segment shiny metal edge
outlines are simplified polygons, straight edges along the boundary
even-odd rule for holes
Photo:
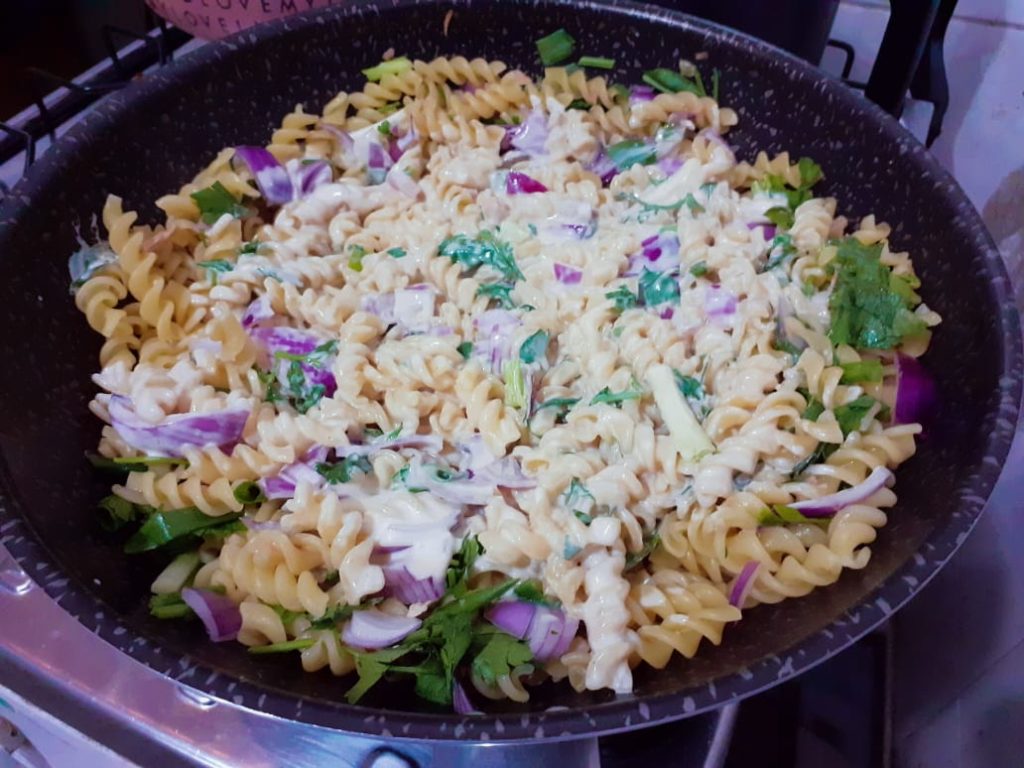
[[[299,768],[327,765],[356,768],[393,766],[501,768],[516,765],[557,765],[561,768],[599,768],[597,738],[552,743],[478,744],[433,743],[394,740],[385,741],[269,716],[208,695],[156,673],[113,647],[79,623],[33,582],[0,545],[0,683],[126,759],[144,765],[228,768],[233,766],[286,764]]]

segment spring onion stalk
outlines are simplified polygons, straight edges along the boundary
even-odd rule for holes
[[[403,56],[384,61],[373,67],[362,70],[365,77],[372,82],[377,82],[389,75],[397,75],[412,69],[412,63],[408,58]]]
[[[525,383],[521,361],[516,358],[506,363],[504,371],[505,389],[505,404],[513,408],[524,408],[527,401]]]
[[[677,387],[672,369],[665,365],[653,365],[648,371],[646,378],[662,417],[677,448],[685,461],[696,461],[704,455],[715,451],[716,447],[704,431],[686,400]]]
[[[159,595],[173,594],[178,592],[187,584],[199,565],[199,552],[189,552],[178,555],[157,577],[151,585],[151,593]]]
[[[582,56],[578,62],[578,66],[609,70],[615,67],[615,60],[610,58],[602,57]]]
[[[575,41],[564,29],[559,29],[553,33],[537,40],[536,45],[541,62],[547,67],[555,66],[567,60],[573,53]]]

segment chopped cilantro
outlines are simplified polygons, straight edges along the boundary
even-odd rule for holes
[[[398,247],[394,247],[387,250],[387,254],[395,258],[402,258],[406,256],[407,252],[404,248]]]
[[[769,247],[769,255],[765,267],[766,272],[781,266],[797,252],[791,235],[787,233],[785,234],[776,234]]]
[[[638,139],[627,139],[607,147],[607,153],[610,159],[619,171],[625,171],[637,164],[648,165],[653,164],[657,158],[656,149],[654,145]]]
[[[241,245],[239,252],[239,256],[248,255],[256,255],[261,244],[258,238],[254,238],[253,240],[245,242]]]
[[[356,471],[367,474],[372,471],[372,467],[366,455],[354,454],[332,464],[321,462],[316,465],[316,471],[331,484],[346,483],[351,481]]]
[[[536,332],[527,338],[522,344],[520,348],[519,355],[521,361],[527,364],[531,364],[545,357],[549,342],[549,334],[545,331],[540,331]]]
[[[519,599],[528,602],[546,604],[549,602],[544,594],[541,582],[535,579],[520,582],[512,591]]]
[[[588,526],[592,523],[593,519],[591,515],[585,513],[579,510],[574,510],[573,515],[578,519],[585,525]]]
[[[614,290],[605,293],[605,297],[613,300],[615,311],[620,313],[628,309],[636,307],[638,303],[637,296],[625,285],[621,285]]]
[[[660,544],[660,535],[656,533],[646,538],[645,536],[641,550],[635,553],[631,553],[627,556],[624,570],[628,571],[634,569],[645,561],[654,551]]]
[[[488,628],[484,634],[486,643],[473,659],[471,666],[474,674],[487,685],[494,686],[500,678],[508,676],[513,669],[532,660],[533,656],[529,646],[524,642],[495,628]]]
[[[881,382],[883,378],[883,368],[881,360],[875,359],[870,359],[849,363],[845,363],[839,364],[843,371],[840,384],[850,384],[864,382]]]
[[[874,399],[867,395],[863,395],[850,403],[835,408],[834,413],[844,436],[858,430],[865,416],[876,403]]]
[[[565,493],[563,495],[565,506],[570,509],[575,509],[579,507],[585,507],[589,510],[593,505],[595,500],[593,496],[586,487],[579,479],[574,477]]]
[[[171,510],[150,510],[142,526],[125,544],[124,551],[131,554],[157,549],[174,542],[185,540],[196,537],[221,536],[237,531],[240,524],[236,523],[241,514],[230,514],[217,517],[207,515],[194,506]]]
[[[456,349],[463,358],[468,360],[472,353],[473,349],[473,343],[468,341],[464,341],[457,345]]]
[[[706,262],[702,261],[698,261],[690,267],[689,271],[692,276],[701,277],[707,274],[708,270]]]
[[[482,297],[486,297],[497,301],[499,306],[504,309],[513,309],[517,306],[512,299],[510,294],[515,284],[504,282],[493,283],[480,285],[475,296]]]
[[[447,592],[457,595],[466,591],[470,575],[474,564],[484,550],[475,536],[467,536],[463,540],[459,550],[453,556],[446,573],[445,579]]]
[[[197,266],[207,271],[207,278],[213,286],[218,284],[218,275],[232,271],[235,267],[231,262],[221,259],[212,260],[197,262]]]
[[[644,306],[651,307],[664,303],[679,304],[680,290],[677,278],[673,274],[653,271],[649,270],[645,267],[639,279],[638,286],[639,303]]]
[[[793,226],[794,220],[794,214],[788,207],[774,207],[766,211],[764,215],[766,218],[778,227],[784,229],[789,229]]]
[[[350,605],[335,605],[327,610],[323,615],[312,620],[310,626],[315,629],[330,629],[334,628],[341,622],[350,618],[355,609]],[[338,571],[333,571],[335,578],[338,579]],[[329,582],[326,578],[323,586],[328,586]]]
[[[893,273],[891,269],[880,261],[882,244],[866,246],[851,236],[838,242],[835,263],[837,274],[835,286],[828,302],[832,321],[828,336],[835,345],[845,344],[862,349],[893,349],[908,337],[918,334],[925,329],[925,323],[911,311],[920,301],[908,279]]]
[[[438,255],[448,257],[454,262],[461,264],[467,271],[472,271],[481,266],[489,266],[511,282],[524,278],[516,263],[511,245],[494,237],[490,232],[485,230],[479,233],[475,239],[463,234],[455,235],[444,240],[439,247]]]
[[[621,405],[621,403],[631,400],[638,400],[642,398],[643,392],[639,389],[639,385],[634,382],[632,388],[617,392],[612,392],[609,387],[605,387],[596,394],[590,401],[590,405],[601,404]]]
[[[535,412],[550,408],[555,409],[556,413],[555,419],[556,423],[562,423],[571,407],[579,402],[581,398],[567,397],[555,397],[542,402],[535,408]]]
[[[201,220],[208,225],[212,225],[224,215],[228,214],[235,218],[241,218],[249,213],[248,209],[241,205],[239,201],[226,189],[220,181],[216,181],[209,187],[191,193],[190,197],[194,200],[200,211]]]

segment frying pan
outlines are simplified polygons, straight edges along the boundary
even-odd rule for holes
[[[381,4],[363,2],[276,22],[214,44],[106,99],[36,165],[0,208],[0,337],[6,366],[0,440],[0,541],[52,596],[82,623],[141,663],[219,698],[278,716],[355,732],[425,739],[550,739],[620,730],[691,715],[781,682],[840,651],[899,608],[943,566],[975,524],[1006,457],[1018,415],[1022,365],[1019,321],[999,255],[977,214],[955,183],[897,123],[842,85],[794,58],[754,39],[673,12],[635,4],[522,0],[457,2],[398,0]],[[81,457],[95,445],[100,426],[86,409],[99,344],[68,297],[65,259],[76,247],[76,233],[88,234],[107,191],[117,192],[146,220],[157,221],[153,199],[185,182],[224,145],[264,143],[281,117],[299,102],[318,109],[338,90],[359,87],[359,69],[377,61],[388,47],[421,59],[449,53],[492,57],[536,71],[534,40],[560,26],[572,32],[583,52],[616,58],[621,79],[636,82],[642,70],[705,52],[704,64],[722,71],[722,101],[740,112],[740,126],[728,136],[741,157],[752,158],[756,150],[811,156],[825,168],[822,192],[839,198],[841,211],[852,218],[875,212],[893,225],[892,247],[912,251],[926,301],[945,318],[924,361],[936,377],[942,400],[915,457],[898,471],[899,502],[874,546],[870,565],[805,598],[753,609],[726,633],[722,646],[704,645],[695,660],[674,659],[666,670],[637,669],[635,695],[616,697],[608,692],[573,693],[567,686],[545,685],[525,705],[499,704],[482,719],[423,709],[405,688],[383,686],[360,706],[347,706],[342,696],[351,681],[302,673],[296,658],[253,659],[235,644],[212,645],[196,624],[151,619],[146,606],[148,586],[162,561],[126,556],[96,527],[93,503],[107,491]],[[442,29],[447,12],[454,11],[446,36]]]

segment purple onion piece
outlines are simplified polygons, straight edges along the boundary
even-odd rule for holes
[[[242,619],[238,606],[227,597],[207,590],[186,588],[181,591],[182,599],[201,620],[211,640],[215,642],[220,642],[235,639],[242,624]]]
[[[554,275],[557,281],[566,285],[577,285],[582,281],[583,272],[576,268],[559,263],[555,263],[553,267]]]
[[[515,171],[511,171],[506,175],[505,184],[505,192],[510,195],[541,193],[548,191],[548,188],[542,183],[523,173]]]
[[[938,402],[937,389],[933,378],[917,359],[898,352],[896,357],[897,381],[895,400],[893,411],[893,420],[895,424],[921,423]]]
[[[313,162],[291,161],[286,167],[293,189],[293,199],[299,199],[304,198],[321,186],[333,182],[333,173],[329,164],[321,159]]]
[[[243,328],[250,329],[260,324],[263,320],[267,320],[275,316],[268,295],[261,295],[249,304],[244,313],[241,321]]]
[[[831,517],[846,507],[863,502],[887,485],[894,481],[894,474],[883,466],[875,468],[868,477],[860,483],[844,490],[815,499],[793,503],[788,505],[793,509],[800,511],[805,517],[819,517],[824,518]]]
[[[548,136],[547,122],[543,112],[537,110],[529,112],[523,122],[517,125],[507,127],[501,146],[501,152],[515,149],[525,152],[531,156],[543,155],[546,151],[546,143]]]
[[[266,328],[255,328],[249,331],[250,337],[266,350],[271,356],[279,352],[294,355],[306,355],[312,352],[323,342],[320,338],[310,333],[290,327],[281,326]]]
[[[737,300],[736,296],[726,289],[718,285],[708,285],[705,291],[704,311],[707,316],[719,318],[724,317],[729,317],[735,313],[737,306]]]
[[[146,454],[179,457],[185,447],[214,445],[229,451],[239,442],[250,413],[248,409],[231,409],[199,414],[179,414],[168,416],[159,424],[151,424],[138,417],[129,398],[119,395],[114,395],[110,398],[108,410],[113,427],[126,443]]]
[[[484,714],[479,710],[475,709],[464,688],[458,680],[454,680],[452,691],[453,707],[455,712],[462,715],[473,715]]]
[[[342,631],[342,639],[348,646],[368,650],[374,650],[395,645],[421,626],[422,622],[416,618],[387,614],[375,609],[371,608],[354,612],[351,618]]]
[[[607,153],[602,145],[595,157],[586,165],[587,169],[599,176],[603,185],[608,186],[614,178],[619,172],[618,168]]]
[[[443,576],[424,579],[418,579],[403,565],[384,567],[385,587],[385,595],[393,597],[407,605],[411,605],[415,603],[431,603],[440,599],[445,594],[445,582]]]
[[[519,639],[525,639],[536,614],[537,604],[514,600],[496,602],[485,614],[486,619],[503,631]]]
[[[286,170],[268,150],[262,147],[250,146],[240,146],[235,148],[235,156],[247,166],[254,177],[265,199],[272,204],[281,204],[289,202],[293,199],[293,185]]]
[[[630,88],[629,101],[631,106],[641,103],[649,102],[654,100],[656,95],[653,87],[646,85],[635,85]]]
[[[300,482],[305,482],[316,488],[321,487],[325,481],[316,469],[317,464],[324,462],[328,454],[328,449],[323,446],[315,446],[306,453],[299,461],[282,468],[276,476],[261,478],[258,484],[268,499],[292,498]]]
[[[729,600],[730,605],[741,609],[756,580],[756,576],[761,564],[757,561],[748,561],[744,566],[734,582],[730,591]]]
[[[440,452],[443,447],[443,439],[437,435],[421,435],[420,434],[399,437],[391,440],[381,440],[367,444],[352,444],[336,447],[335,452],[338,457],[342,458],[354,455],[369,455],[384,450],[399,450],[404,448],[415,449],[435,453]]]

